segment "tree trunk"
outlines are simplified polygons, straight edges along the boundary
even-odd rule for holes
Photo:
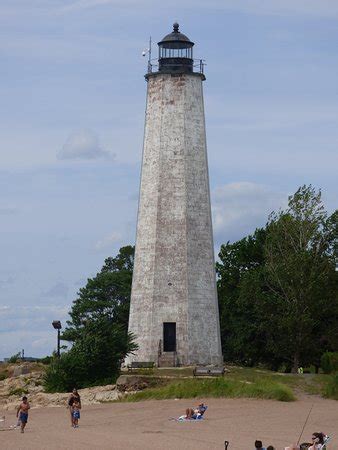
[[[299,362],[299,350],[297,349],[294,354],[293,359],[293,366],[291,372],[292,373],[296,373],[298,372]]]

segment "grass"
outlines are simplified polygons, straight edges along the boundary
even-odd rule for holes
[[[13,388],[15,389],[11,389],[8,393],[9,396],[20,396],[28,394],[28,390],[24,388]]]
[[[207,378],[192,378],[193,368],[189,367],[181,368],[153,368],[150,377],[164,378],[163,386],[152,386],[134,394],[130,395],[122,401],[136,401],[150,399],[187,398],[202,397],[228,397],[233,398],[240,397],[274,399],[282,401],[290,401],[295,400],[298,393],[321,396],[338,400],[338,379],[331,375],[309,373],[304,375],[285,373],[280,373],[262,369],[227,365],[229,372],[222,378],[213,379]],[[142,375],[137,371],[133,371],[133,375]]]
[[[330,378],[330,376],[323,374],[305,374],[301,375],[297,374],[273,372],[268,370],[235,366],[231,366],[229,376],[231,379],[254,382],[260,380],[269,380],[277,382],[287,386],[294,392],[300,392],[312,395],[322,395]]]
[[[281,401],[294,401],[295,397],[292,391],[289,387],[277,382],[269,380],[259,380],[252,382],[229,379],[225,378],[221,378],[189,379],[185,379],[168,382],[165,386],[146,389],[142,391],[126,396],[123,400],[129,402],[153,399],[190,398],[203,397],[253,398],[268,399],[273,399]]]

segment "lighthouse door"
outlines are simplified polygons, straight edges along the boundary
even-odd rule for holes
[[[166,352],[171,352],[176,351],[176,323],[174,322],[165,322],[167,323],[163,323],[163,351]]]

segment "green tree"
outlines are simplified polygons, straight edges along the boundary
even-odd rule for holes
[[[116,325],[108,316],[102,316],[88,321],[69,351],[61,354],[60,360],[56,356],[46,371],[45,382],[45,386],[49,392],[68,391],[74,387],[81,388],[94,385],[98,385],[114,383],[119,373],[120,366],[127,354],[136,350],[136,345],[133,343],[131,334],[126,333],[121,325]]]
[[[121,247],[118,256],[107,258],[100,272],[93,279],[88,279],[85,287],[81,288],[69,314],[71,318],[61,338],[72,343],[71,349],[62,354],[60,359],[55,358],[47,370],[45,381],[46,388],[50,391],[69,390],[72,386],[83,387],[98,384],[114,382],[119,372],[120,365],[128,353],[132,353],[136,348],[132,335],[128,333],[128,322],[133,266],[134,246]]]
[[[264,245],[266,234],[266,229],[257,229],[254,234],[232,244],[228,243],[221,246],[219,257],[220,261],[216,263],[218,293],[220,316],[221,335],[223,352],[225,360],[251,365],[257,364],[261,358],[260,343],[264,338],[261,328],[261,322],[260,303],[257,299],[262,297],[262,281],[261,272],[264,265]]]
[[[337,319],[337,301],[334,287],[336,278],[335,267],[334,242],[336,238],[334,233],[336,213],[328,218],[321,199],[321,191],[316,192],[313,187],[304,185],[298,189],[294,195],[290,196],[287,210],[271,214],[269,218],[265,249],[267,283],[282,307],[281,316],[289,341],[292,359],[292,370],[295,372],[301,362],[319,362],[321,350],[320,343],[326,339],[325,330],[329,328],[333,318]]]
[[[127,333],[128,324],[130,301],[134,255],[134,246],[127,246],[121,248],[118,255],[115,258],[111,257],[107,258],[100,272],[93,279],[88,279],[85,287],[79,290],[78,297],[73,303],[70,313],[71,320],[67,322],[67,327],[62,336],[62,340],[75,341],[84,328],[86,323],[100,318],[103,316],[110,318],[114,324],[119,324]]]
[[[250,365],[264,364],[275,370],[283,364],[288,370],[295,369],[300,365],[315,364],[318,368],[322,352],[337,350],[338,313],[335,262],[335,253],[337,233],[337,212],[328,218],[321,202],[320,192],[316,193],[312,186],[303,186],[289,200],[288,209],[271,215],[265,228],[256,230],[254,234],[232,244],[222,245],[219,256],[220,260],[216,265],[218,277],[218,292],[220,315],[222,346],[225,359]]]

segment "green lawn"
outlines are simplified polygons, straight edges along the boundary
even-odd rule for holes
[[[167,368],[133,371],[134,375],[162,378],[166,380],[161,386],[153,386],[136,393],[127,396],[123,401],[137,401],[151,399],[187,398],[202,397],[224,397],[235,398],[239,397],[273,399],[283,401],[294,401],[299,393],[322,395],[328,398],[338,399],[337,377],[321,374],[284,374],[261,369],[235,366],[227,366],[228,371],[223,378],[193,378],[193,368]]]
[[[151,399],[187,398],[216,397],[240,398],[241,397],[252,398],[273,399],[283,401],[291,401],[295,400],[292,390],[287,386],[277,382],[269,380],[258,380],[254,382],[234,380],[226,377],[218,377],[220,378],[188,379],[179,379],[174,381],[170,381],[164,386],[149,388],[144,390],[127,396],[123,401],[137,401]]]

